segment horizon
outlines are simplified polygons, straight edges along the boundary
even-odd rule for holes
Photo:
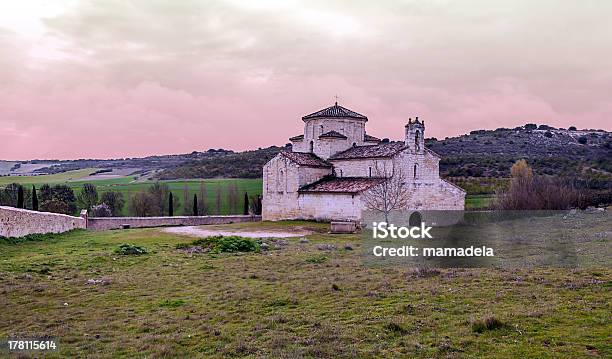
[[[202,152],[209,148],[225,148],[236,152],[285,144],[291,136],[303,133],[302,116],[332,105],[338,95],[340,105],[368,116],[367,133],[380,138],[403,139],[403,124],[416,116],[427,121],[426,137],[449,138],[478,129],[512,128],[528,123],[611,130],[612,102],[608,95],[612,90],[612,48],[612,24],[605,18],[612,3],[604,1],[560,3],[556,1],[497,3],[483,1],[455,2],[390,1],[376,6],[366,2],[273,1],[151,2],[146,1],[97,3],[67,0],[50,1],[32,0],[0,5],[0,159],[108,159]]]

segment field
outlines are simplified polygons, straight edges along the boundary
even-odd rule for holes
[[[89,180],[80,180],[97,169],[84,169],[51,175],[31,176],[0,176],[0,188],[14,182],[20,183],[28,188],[35,184],[38,188],[43,184],[66,184],[74,190],[75,194],[80,191],[84,183],[92,183],[96,185],[100,195],[106,191],[117,191],[123,193],[125,199],[131,194],[148,187],[155,182],[146,180],[138,181],[132,176],[108,179]],[[212,179],[198,180],[190,179],[188,180],[167,180],[159,182],[168,184],[174,196],[180,203],[178,209],[175,209],[175,214],[179,215],[183,213],[184,191],[185,183],[188,188],[189,204],[187,208],[191,211],[191,205],[194,193],[200,196],[200,183],[204,182],[207,189],[207,202],[210,214],[215,214],[215,204],[216,188],[220,186],[222,193],[222,203],[221,214],[231,214],[228,199],[228,184],[233,183],[237,184],[239,201],[237,212],[241,214],[244,192],[248,192],[249,196],[262,194],[262,179]],[[493,195],[483,194],[468,194],[466,198],[466,209],[473,209],[488,208],[493,200]],[[125,216],[129,215],[127,205],[123,209],[121,215]]]
[[[522,357],[545,358],[612,357],[610,312],[612,273],[611,267],[583,269],[456,269],[422,270],[402,268],[367,268],[362,264],[359,235],[328,235],[328,224],[304,222],[262,223],[218,226],[253,230],[277,228],[290,230],[297,227],[314,231],[307,242],[292,238],[280,243],[280,249],[250,254],[187,254],[176,249],[177,243],[189,243],[193,238],[168,234],[159,229],[145,229],[102,232],[79,231],[12,244],[0,242],[0,338],[12,335],[50,335],[59,339],[61,351],[54,357],[152,357],[370,357]],[[150,253],[140,256],[119,255],[112,252],[123,242],[144,246]],[[319,250],[320,244],[333,244],[337,249]],[[87,284],[90,279],[103,281],[96,284]],[[489,317],[489,325],[477,325]]]
[[[0,187],[16,182],[28,187],[35,185],[39,188],[43,184],[66,184],[74,190],[75,194],[80,191],[84,183],[92,183],[96,185],[100,196],[104,192],[112,190],[123,193],[125,200],[132,193],[146,189],[155,182],[146,180],[137,181],[131,176],[117,178],[94,180],[80,180],[96,170],[94,169],[84,169],[51,175],[31,176],[10,176],[0,177]],[[188,189],[188,208],[190,212],[194,193],[200,196],[200,183],[205,183],[207,191],[207,202],[210,213],[217,214],[215,210],[215,199],[217,186],[221,188],[222,196],[221,214],[230,214],[230,208],[228,198],[228,185],[235,182],[238,192],[238,205],[237,212],[242,213],[243,196],[246,191],[250,196],[262,193],[262,179],[214,179],[196,180],[190,179],[188,180],[175,180],[159,181],[168,185],[174,196],[180,202],[179,207],[175,209],[175,215],[183,214],[184,190],[186,185]],[[127,205],[123,207],[122,215],[127,216],[128,210]]]

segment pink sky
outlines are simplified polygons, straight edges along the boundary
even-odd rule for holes
[[[111,158],[200,151],[215,147],[239,150],[285,144],[290,136],[302,133],[302,116],[333,104],[336,93],[341,105],[368,116],[367,132],[375,136],[401,140],[407,118],[417,116],[427,121],[426,137],[443,138],[482,128],[512,127],[528,123],[610,129],[612,111],[612,23],[608,18],[612,10],[611,1],[301,1],[121,1],[19,1],[0,3],[0,159],[65,158]]]

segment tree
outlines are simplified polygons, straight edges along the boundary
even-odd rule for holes
[[[80,208],[84,209],[91,210],[92,207],[98,203],[98,194],[96,186],[90,183],[85,183],[82,188],[81,192],[77,196],[77,202]]]
[[[171,191],[169,194],[168,211],[168,216],[172,217],[174,212],[173,203],[173,195]]]
[[[189,216],[192,213],[188,207],[189,197],[189,188],[187,183],[185,181],[183,188],[183,202],[184,204],[183,209],[183,213],[185,216]]]
[[[32,192],[32,210],[37,211],[38,211],[38,199],[36,191],[36,187],[33,185]]]
[[[574,126],[571,126],[567,129],[570,131],[575,131],[578,129]]]
[[[396,169],[395,162],[389,163],[385,161],[381,162],[375,160],[374,167],[374,177],[380,180],[379,182],[364,192],[362,196],[366,208],[383,214],[386,222],[388,222],[388,216],[391,211],[401,209],[407,206],[409,199],[409,191],[406,182],[406,177],[404,173],[401,169]]]
[[[217,186],[215,190],[215,213],[217,214],[221,214],[222,198],[222,192],[221,185],[219,184],[217,184]]]
[[[583,144],[587,144],[588,140],[587,137],[583,136],[580,136],[578,139],[578,143]]]
[[[128,209],[131,215],[135,216],[142,217],[154,216],[159,215],[159,207],[158,198],[153,194],[149,191],[142,190],[133,194],[128,201]]]
[[[47,212],[60,213],[72,215],[76,212],[76,198],[72,189],[66,185],[56,185],[52,187],[46,184],[40,188],[41,196],[40,209]]]
[[[228,184],[228,203],[230,214],[235,214],[237,213],[238,203],[238,199],[237,188],[236,184],[232,182],[232,183]]]
[[[91,216],[94,217],[111,217],[112,213],[111,209],[109,205],[105,203],[103,203],[96,205],[92,206],[91,211]]]
[[[200,204],[199,208],[200,214],[201,215],[207,215],[208,213],[208,205],[207,200],[208,198],[206,186],[204,181],[203,181],[201,182],[200,183],[200,198],[199,196]]]
[[[107,191],[102,194],[100,201],[100,203],[104,203],[108,205],[110,209],[113,216],[118,216],[121,212],[124,206],[125,202],[123,194],[121,192],[113,191]]]
[[[245,192],[244,197],[243,211],[243,215],[248,215],[249,213],[249,199],[248,194],[249,193]]]
[[[194,216],[198,216],[198,199],[196,194],[194,194],[193,201],[193,208],[192,215]]]
[[[149,204],[153,206],[149,211],[151,216],[162,216],[167,213],[165,209],[167,205],[170,191],[168,185],[157,182],[152,185],[148,188],[148,193],[151,197],[151,200],[144,202]],[[177,202],[172,202],[175,204]]]
[[[23,186],[19,186],[18,188],[17,197],[17,208],[24,208],[24,195]]]
[[[262,211],[262,205],[261,196],[259,195],[255,195],[251,197],[251,199],[249,205],[250,212],[254,215],[261,215]]]

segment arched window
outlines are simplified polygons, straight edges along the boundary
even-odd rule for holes
[[[343,171],[344,170],[340,169],[340,177],[343,177]]]
[[[323,134],[324,132],[324,126],[322,125],[320,125],[320,134]]]
[[[312,141],[310,141],[310,146],[309,151],[312,153],[314,149],[314,142]]]
[[[420,136],[420,131],[417,130],[415,133],[415,149],[418,150],[419,150]]]
[[[352,147],[356,147],[356,142],[353,142]]]
[[[422,217],[420,213],[416,211],[412,213],[409,218],[409,226],[412,227],[420,227],[422,222]]]
[[[413,172],[413,176],[415,180],[417,178],[418,168],[418,164],[414,164]]]

